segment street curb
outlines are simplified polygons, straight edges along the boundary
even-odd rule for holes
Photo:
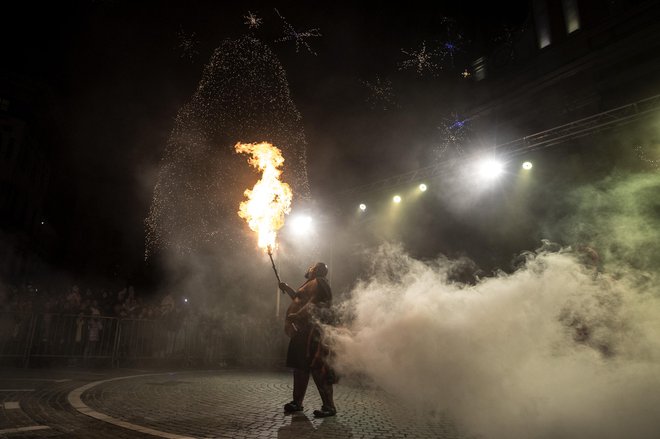
[[[73,390],[68,394],[67,399],[73,408],[82,414],[86,415],[101,421],[105,422],[127,429],[159,437],[170,439],[197,439],[190,436],[185,436],[158,430],[142,426],[118,419],[94,410],[82,401],[82,394],[88,390],[102,384],[115,381],[150,376],[167,375],[173,372],[162,372],[164,373],[144,374],[127,376],[114,378],[92,382]]]

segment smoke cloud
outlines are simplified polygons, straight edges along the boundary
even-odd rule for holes
[[[441,257],[425,262],[409,256],[399,245],[381,245],[367,276],[354,287],[345,308],[346,327],[331,331],[337,355],[337,369],[346,376],[357,374],[421,410],[450,414],[468,433],[487,438],[657,438],[660,423],[655,412],[660,402],[660,298],[657,273],[639,261],[639,255],[651,255],[648,243],[636,234],[658,234],[650,226],[653,215],[651,188],[658,188],[658,175],[642,175],[608,179],[597,186],[579,189],[569,198],[582,207],[560,227],[569,231],[568,224],[585,224],[600,212],[604,220],[589,223],[589,237],[598,239],[606,263],[595,256],[591,248],[548,245],[523,255],[524,261],[515,272],[481,279],[473,285],[452,281],[457,262]],[[634,238],[629,240],[624,228],[638,224]],[[602,195],[594,199],[594,190]]]
[[[614,271],[629,266],[642,270],[653,271],[660,265],[660,248],[657,244],[660,240],[660,175],[656,173],[628,174],[623,172],[618,172],[596,184],[583,187],[573,192],[566,201],[567,207],[559,210],[574,212],[561,220],[554,234],[574,242],[588,243],[596,248],[607,269]]]

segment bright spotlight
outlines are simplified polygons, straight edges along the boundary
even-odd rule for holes
[[[502,163],[494,159],[483,159],[479,164],[478,170],[480,175],[483,179],[490,180],[496,179],[498,177],[503,173],[504,168]]]
[[[528,170],[532,169],[533,165],[530,161],[526,161],[522,164],[522,168],[526,170]]]
[[[359,205],[359,209],[362,211],[365,211],[367,207],[366,204],[363,203]]]
[[[425,192],[427,189],[427,185],[423,183],[419,185],[419,190],[423,192]]]
[[[402,199],[399,195],[395,195],[393,198],[393,202],[398,204],[399,203],[403,200]]]
[[[292,222],[291,224],[293,231],[297,234],[304,234],[310,232],[312,228],[312,218],[306,215],[296,216],[296,217],[292,218]]]

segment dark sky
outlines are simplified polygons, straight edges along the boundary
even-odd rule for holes
[[[420,166],[424,164],[424,146],[437,128],[436,119],[460,104],[461,87],[466,87],[459,74],[479,52],[491,47],[505,25],[519,28],[529,15],[528,2],[489,2],[486,6],[457,2],[414,3],[292,2],[146,1],[19,2],[4,16],[1,39],[4,69],[46,83],[53,89],[59,130],[54,160],[59,171],[58,190],[70,193],[66,203],[50,208],[60,227],[70,224],[93,224],[99,243],[92,246],[88,235],[76,250],[81,254],[107,252],[107,238],[115,242],[115,257],[138,262],[143,250],[143,220],[148,209],[156,169],[175,115],[196,87],[204,63],[222,39],[247,33],[243,16],[250,10],[263,19],[263,26],[253,34],[271,45],[281,60],[289,78],[293,98],[303,117],[308,142],[309,170],[313,192],[323,195]],[[435,77],[418,77],[414,71],[399,71],[396,66],[405,58],[400,49],[415,49],[425,40],[429,46],[447,40],[447,18],[454,20],[454,38],[460,32],[465,49]],[[282,34],[283,24],[274,7],[297,29],[319,28],[322,37],[308,40],[317,57],[302,49],[296,54],[294,42],[275,42]],[[392,80],[395,106],[387,110],[370,108],[365,101],[369,95],[363,81],[372,81],[377,77]],[[180,32],[194,35],[196,55],[191,58],[182,55]],[[64,212],[76,212],[72,223]]]

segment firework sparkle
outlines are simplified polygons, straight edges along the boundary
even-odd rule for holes
[[[657,170],[660,169],[660,160],[650,158],[647,154],[644,148],[640,145],[635,145],[633,148],[639,160],[645,163],[652,168]]]
[[[235,213],[251,177],[234,148],[237,139],[269,139],[280,147],[282,155],[287,162],[286,179],[300,200],[309,198],[306,163],[306,142],[300,115],[291,98],[285,72],[277,58],[267,46],[255,38],[247,36],[238,39],[226,39],[215,51],[204,70],[198,87],[188,103],[180,109],[161,161],[149,214],[146,220],[146,257],[160,250],[171,250],[180,254],[187,254],[199,248],[212,248],[220,251],[248,245],[248,237],[242,235],[243,223]]]
[[[443,60],[449,60],[449,64],[451,68],[455,68],[455,57],[458,53],[463,51],[463,48],[465,43],[463,38],[459,33],[455,38],[446,40],[440,43],[440,47],[438,52]]]
[[[263,19],[259,17],[250,11],[248,11],[247,16],[246,14],[243,18],[245,19],[244,24],[248,26],[249,29],[258,29],[261,25],[263,21]]]
[[[365,100],[369,107],[373,110],[377,109],[386,110],[392,109],[396,106],[392,83],[389,79],[382,79],[378,76],[372,81],[361,81],[367,90],[368,94]]]
[[[181,27],[177,33],[177,38],[178,42],[176,47],[180,50],[180,58],[186,58],[190,60],[194,59],[199,53],[198,49],[199,41],[196,37],[196,32],[186,33]]]
[[[409,58],[403,61],[399,65],[399,70],[405,70],[414,69],[419,77],[427,73],[434,74],[441,68],[438,64],[433,61],[439,55],[435,52],[427,49],[426,42],[423,42],[420,48],[416,50],[412,49],[408,50],[401,49],[401,52],[409,57]]]
[[[307,43],[307,39],[312,38],[321,37],[322,35],[319,29],[315,28],[304,31],[297,31],[292,25],[286,21],[285,17],[281,15],[279,11],[276,8],[275,11],[282,21],[284,26],[284,35],[274,41],[279,42],[295,41],[296,53],[300,51],[301,46],[313,55],[317,55],[317,53],[311,49],[310,45]]]
[[[452,113],[450,118],[443,119],[442,124],[438,128],[442,133],[442,138],[439,145],[436,149],[439,157],[448,152],[455,153],[459,155],[463,155],[465,151],[463,146],[467,138],[469,131],[469,118],[463,118],[456,113]]]

